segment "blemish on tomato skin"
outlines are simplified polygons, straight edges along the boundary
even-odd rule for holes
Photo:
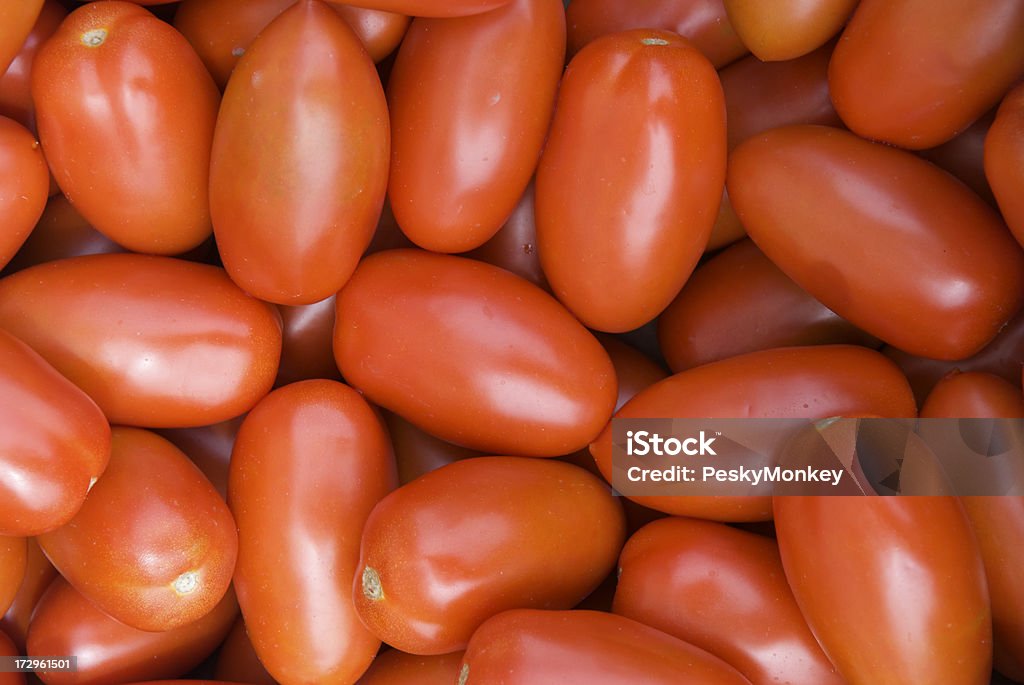
[[[183,573],[172,582],[172,587],[178,595],[186,595],[195,591],[199,585],[198,571],[191,570]]]
[[[108,31],[104,28],[97,28],[82,33],[81,38],[82,44],[88,47],[98,47],[104,44],[108,36]]]
[[[464,663],[461,668],[458,676],[457,685],[464,685],[468,682],[469,670],[469,663]]]
[[[365,567],[361,578],[363,595],[372,602],[380,601],[384,595],[383,590],[378,572],[370,566]]]

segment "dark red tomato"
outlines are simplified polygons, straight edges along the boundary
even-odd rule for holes
[[[861,347],[842,345],[822,345],[809,347],[779,348],[750,353],[711,363],[676,374],[642,391],[616,413],[615,418],[719,417],[724,418],[822,418],[836,416],[914,417],[916,406],[908,383],[893,363],[878,353]],[[725,521],[755,521],[771,519],[771,502],[769,497],[716,497],[710,491],[708,496],[638,496],[629,498],[653,509],[671,514]],[[589,448],[603,474],[610,482],[612,475],[611,430],[610,424]]]
[[[676,372],[740,354],[777,347],[837,343],[873,344],[877,342],[821,304],[783,273],[750,240],[744,240],[717,254],[697,269],[677,297],[658,319],[658,334],[661,350],[670,367]]]
[[[229,591],[209,614],[188,625],[161,632],[147,632],[130,627],[113,619],[77,591],[62,578],[58,578],[50,586],[39,602],[30,625],[27,643],[27,655],[36,656],[77,655],[77,671],[45,671],[39,674],[45,685],[90,685],[183,675],[203,661],[221,643],[237,616],[238,606],[233,592]]]
[[[730,21],[736,32],[744,43],[757,58],[764,61],[779,61],[792,60],[814,51],[841,30],[860,0],[785,0],[781,2],[767,3],[756,0],[723,0]]]
[[[546,682],[557,682],[563,685],[679,685],[749,685],[749,681],[725,662],[697,647],[650,627],[621,616],[595,611],[557,611],[513,610],[497,615],[482,625],[470,641],[459,676],[459,685],[486,685],[499,682],[505,685],[522,685]]]
[[[990,205],[996,208],[997,204],[985,174],[984,159],[985,140],[994,120],[995,111],[991,110],[966,129],[950,140],[936,147],[920,151],[922,157],[957,177]]]
[[[342,380],[333,356],[333,335],[335,320],[336,299],[334,295],[315,303],[292,306],[282,305],[278,307],[283,321],[283,339],[281,359],[276,382],[278,386],[302,380],[320,378]]]
[[[663,31],[637,30],[601,37],[579,52],[566,69],[551,130],[536,176],[536,212],[539,255],[545,274],[556,296],[588,327],[609,332],[629,331],[656,317],[677,294],[707,245],[724,186],[726,151],[724,98],[718,76],[710,62],[687,40]]]
[[[613,567],[625,536],[622,509],[602,481],[582,469],[559,461],[508,457],[483,457],[458,461],[431,472],[391,493],[374,508],[363,532],[359,563],[352,594],[360,617],[370,630],[388,644],[411,654],[441,654],[464,649],[473,631],[484,621],[503,610],[522,607],[562,609],[572,607],[597,587]]]
[[[537,254],[537,245],[535,215],[535,186],[530,182],[508,220],[490,240],[474,250],[467,252],[464,256],[486,262],[510,271],[544,289],[549,289]]]
[[[26,342],[96,401],[111,422],[156,427],[183,427],[207,425],[241,415],[263,397],[273,384],[280,354],[281,324],[277,313],[268,305],[245,295],[219,268],[168,258],[129,254],[110,254],[79,257],[36,266],[0,280],[0,325]]]
[[[235,525],[226,504],[203,474],[183,453],[166,440],[144,429],[114,428],[110,462],[101,479],[95,484],[80,511],[67,525],[38,537],[40,546],[63,577],[104,612],[131,627],[149,631],[164,631],[194,622],[212,611],[228,589],[238,547]]]
[[[977,538],[985,568],[991,600],[994,638],[994,665],[997,670],[1016,681],[1024,681],[1024,586],[1020,571],[1024,564],[1024,547],[1019,543],[1024,537],[1024,497],[1001,496],[997,497],[965,497],[961,499]]]
[[[514,0],[496,11],[458,19],[415,19],[398,52],[388,86],[393,145],[388,192],[394,214],[404,233],[417,245],[438,252],[461,252],[475,248],[489,240],[511,215],[533,174],[547,133],[565,55],[565,23],[563,6],[559,0]]]
[[[347,3],[352,6],[399,13],[412,16],[423,17],[458,17],[482,13],[506,5],[510,0],[355,0]]]
[[[384,652],[375,659],[373,664],[356,685],[450,685],[457,680],[463,656],[461,651],[441,655],[425,656],[411,655],[393,649]]]
[[[76,208],[98,230],[130,250],[160,254],[175,254],[187,251],[204,241],[211,232],[208,195],[210,149],[219,100],[217,88],[189,44],[179,33],[144,9],[127,2],[96,2],[75,10],[38,52],[32,70],[32,92],[40,138],[57,182]]]
[[[768,538],[717,523],[670,517],[650,524],[629,538],[620,558],[618,583],[614,603],[614,612],[668,633],[720,657],[743,673],[753,685],[774,685],[778,683],[815,683],[819,685],[845,685],[809,630],[786,581],[776,543]]]
[[[394,218],[390,205],[390,201],[386,197],[379,221],[370,244],[363,255],[367,255],[386,250],[416,247],[402,232]]]
[[[239,62],[225,91],[213,144],[210,191],[215,237],[226,270],[243,289],[264,300],[290,305],[315,303],[335,293],[348,279],[371,238],[381,212],[387,180],[389,137],[386,101],[374,66],[356,36],[336,12],[319,0],[301,0],[264,28]]]
[[[36,21],[17,54],[5,72],[0,71],[0,115],[11,117],[28,128],[34,129],[34,107],[31,99],[30,86],[30,74],[35,55],[42,43],[52,35],[67,14],[67,9],[57,0],[45,0]],[[26,2],[22,5],[27,7],[38,3]],[[8,0],[8,5],[19,0]]]
[[[6,612],[16,596],[25,576],[27,560],[26,538],[0,535],[0,609]]]
[[[41,10],[43,0],[0,0],[0,74],[6,71],[12,61],[18,53],[30,32]]]
[[[992,417],[1015,418],[1024,418],[1024,398],[1019,387],[993,374],[982,372],[958,372],[954,371],[937,383],[922,406],[920,414],[921,418],[988,418]]]
[[[722,0],[633,0],[625,3],[618,0],[572,0],[566,11],[569,55],[574,55],[588,43],[604,35],[632,29],[659,29],[674,32],[688,39],[719,69],[747,53],[746,48],[730,23]]]
[[[1006,95],[986,136],[984,146],[984,170],[1003,216],[1017,240],[1024,246],[1024,199],[1020,190],[1024,185],[1024,84],[1020,84]]]
[[[613,366],[601,346],[559,303],[534,285],[502,269],[470,259],[411,250],[391,250],[366,257],[347,286],[338,294],[334,352],[342,375],[372,401],[446,441],[483,451],[538,456],[557,456],[584,447],[603,428],[613,410],[616,388]]]
[[[106,468],[110,450],[110,428],[101,410],[90,398],[28,346],[4,330],[0,330],[0,535],[33,536],[65,525],[79,510],[93,484]]]
[[[38,142],[30,132],[14,120],[0,115],[0,269],[8,263],[24,242],[41,216],[46,204],[49,188],[49,173]]]
[[[243,618],[239,617],[218,652],[215,669],[215,678],[219,681],[246,683],[250,685],[276,685],[277,681],[266,671],[255,652],[247,635]]]
[[[971,0],[911,0],[895,3],[888,0],[861,0],[840,40],[830,66],[830,82],[834,105],[848,127],[859,135],[913,149],[931,148],[952,138],[994,105],[1024,70],[1024,5],[1017,0],[992,0],[980,4]]]
[[[27,543],[27,551],[24,577],[10,606],[0,620],[0,630],[10,636],[19,650],[23,654],[31,615],[39,599],[52,581],[58,574],[45,556],[34,538],[28,538]]]
[[[774,503],[777,536],[786,576],[803,614],[826,654],[849,685],[903,685],[907,683],[942,683],[946,685],[988,685],[991,667],[992,629],[989,599],[981,557],[963,507],[955,497],[776,497]]]
[[[0,629],[0,657],[16,657],[21,655],[13,641]],[[25,685],[26,681],[24,673],[16,672],[0,672],[0,685]]]
[[[482,456],[480,452],[455,445],[435,437],[423,431],[399,416],[391,412],[384,412],[384,418],[392,442],[397,464],[399,483],[404,484],[410,482],[422,475],[459,459]]]
[[[330,380],[311,380],[290,385],[272,392],[249,413],[238,432],[230,464],[229,502],[238,524],[239,552],[234,581],[250,640],[268,672],[280,683],[352,682],[367,669],[381,644],[361,623],[353,605],[351,590],[359,556],[359,537],[373,505],[397,485],[393,455],[384,426],[367,402],[351,388]]]
[[[909,153],[860,139],[848,132],[822,126],[790,126],[760,134],[740,145],[730,157],[728,185],[731,201],[752,239],[790,278],[839,315],[886,342],[914,354],[943,359],[962,359],[975,353],[988,343],[1024,303],[1024,256],[996,212],[951,175]],[[906,254],[914,254],[915,269],[907,268]]]
[[[615,411],[619,410],[624,404],[641,391],[667,377],[667,373],[663,367],[632,346],[616,338],[606,334],[599,334],[598,339],[607,352],[613,364],[618,382],[618,394],[615,406]]]
[[[230,458],[237,432],[244,417],[237,417],[227,421],[208,426],[178,429],[165,429],[157,432],[185,453],[200,469],[211,482],[221,496],[226,498],[229,466]]]

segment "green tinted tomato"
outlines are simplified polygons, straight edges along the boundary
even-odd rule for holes
[[[456,19],[415,19],[400,48],[387,88],[394,141],[388,192],[394,214],[404,233],[417,245],[438,252],[462,252],[479,246],[492,237],[510,216],[534,172],[547,132],[565,57],[565,14],[560,0],[514,0],[501,8],[484,14]]]
[[[263,666],[255,652],[247,635],[243,617],[239,617],[218,652],[214,677],[219,681],[246,683],[252,685],[276,685],[277,681],[273,679]]]
[[[954,685],[987,685],[991,671],[992,631],[989,599],[981,556],[960,501],[949,497],[776,497],[774,505],[778,541],[786,576],[803,613],[820,644],[848,685],[903,685],[914,682]]]
[[[0,0],[0,74],[5,72],[21,48],[26,38],[29,34],[41,10],[43,0]]]
[[[35,55],[42,43],[52,35],[68,12],[58,0],[45,0],[36,21],[17,54],[5,72],[0,71],[0,115],[11,117],[28,128],[34,129],[34,107],[31,100],[30,85],[31,68]],[[35,3],[25,2],[23,6],[28,7]],[[8,5],[19,0],[8,0]]]
[[[364,530],[353,593],[358,614],[370,630],[388,644],[411,654],[441,654],[465,648],[471,634],[483,621],[504,610],[521,607],[568,609],[590,593],[612,568],[624,540],[624,521],[621,508],[602,481],[580,468],[557,461],[508,457],[483,457],[457,461],[425,475],[388,495],[374,508]]]
[[[239,431],[232,454],[228,490],[239,533],[239,552],[234,581],[251,642],[269,673],[283,685],[317,682],[353,682],[366,670],[381,644],[361,623],[353,606],[351,590],[359,554],[359,537],[372,507],[397,484],[393,456],[384,426],[367,402],[351,388],[330,380],[312,380],[286,386],[268,395],[248,414]]]
[[[374,65],[345,21],[321,0],[302,0],[273,20],[248,49],[228,81],[213,143],[210,192],[215,235],[225,268],[238,285],[261,299],[282,304],[310,304],[334,294],[345,283],[370,240],[380,214],[386,185],[389,138],[386,101]]]
[[[743,353],[776,347],[836,343],[872,344],[872,339],[838,316],[798,286],[777,267],[748,239],[719,252],[696,270],[680,293],[658,319],[658,333],[661,350],[670,367],[676,372]]]
[[[336,304],[336,296],[332,295],[313,304],[291,306],[283,305],[278,307],[283,321],[283,334],[282,353],[276,382],[278,386],[302,380],[320,378],[341,380],[333,355],[332,345]]]
[[[474,635],[465,654],[459,680],[460,685],[484,685],[501,682],[505,685],[522,685],[552,681],[567,685],[632,685],[638,683],[649,685],[749,685],[748,681],[736,670],[718,658],[690,644],[650,627],[621,616],[596,611],[557,611],[515,610],[497,615],[485,623]]]
[[[446,441],[483,451],[539,456],[557,456],[583,447],[603,428],[613,409],[616,390],[614,371],[608,356],[591,334],[546,292],[502,269],[470,259],[411,250],[392,250],[366,257],[337,299],[337,322],[333,352],[344,377],[372,401]]]
[[[356,685],[450,685],[457,680],[463,655],[461,651],[442,655],[426,656],[411,655],[393,649],[384,652],[375,659],[372,665]]]
[[[188,43],[179,33],[143,8],[126,2],[97,2],[75,10],[37,53],[32,72],[32,92],[40,138],[54,176],[73,204],[94,227],[130,250],[161,254],[178,254],[198,245],[211,233],[208,194],[210,148],[219,99],[216,86]]]
[[[391,12],[420,17],[458,17],[482,13],[506,5],[510,0],[357,0],[347,3],[353,6]]]
[[[219,268],[168,258],[129,254],[110,254],[79,257],[36,266],[0,280],[0,325],[24,340],[97,402],[111,422],[158,427],[186,427],[214,424],[245,412],[271,388],[276,373],[281,343],[281,321],[270,306],[245,295]]]
[[[214,486],[222,497],[226,497],[230,456],[238,429],[244,417],[237,417],[227,421],[207,426],[178,429],[165,429],[157,432],[181,450],[195,463]]]
[[[894,3],[887,0],[861,0],[841,38],[830,66],[830,85],[835,107],[848,127],[859,135],[913,149],[930,148],[951,138],[994,105],[1024,70],[1024,5],[1017,0],[992,0],[980,3],[969,0],[912,0]]]
[[[99,608],[121,622],[140,630],[164,631],[191,623],[211,612],[228,589],[238,547],[234,521],[222,498],[194,464],[170,442],[146,430],[114,428],[110,462],[101,479],[95,484],[81,509],[67,525],[38,537],[39,544],[62,576]]]
[[[161,632],[147,632],[130,627],[111,618],[78,592],[62,578],[57,578],[39,601],[29,629],[26,652],[30,656],[77,655],[76,672],[47,671],[40,675],[45,685],[89,685],[182,675],[198,665],[221,643],[234,621],[239,608],[233,592],[229,591],[209,614],[188,625]]]
[[[1024,199],[1020,191],[1024,184],[1024,84],[1020,84],[1005,96],[984,142],[984,170],[1003,216],[1018,241],[1024,246]]]
[[[893,363],[878,353],[861,347],[842,345],[823,345],[809,347],[779,348],[749,353],[700,366],[674,375],[640,392],[615,414],[615,418],[719,417],[724,418],[822,418],[836,416],[914,417],[916,406],[908,383]],[[725,521],[753,521],[771,519],[771,500],[767,497],[716,497],[710,490],[707,496],[682,496],[674,497],[638,496],[629,498],[641,504],[666,513]],[[612,476],[611,429],[610,424],[589,448],[603,474],[610,481]]]
[[[110,449],[110,428],[102,412],[90,398],[29,347],[5,331],[0,329],[0,535],[33,536],[62,526],[72,518],[82,505],[90,488],[106,467]]]
[[[16,596],[25,575],[27,554],[26,539],[22,537],[13,537],[0,535],[0,607],[6,612]]]
[[[46,204],[49,187],[49,173],[38,143],[30,132],[14,120],[0,116],[0,269],[8,263],[29,235],[41,215]]]
[[[936,147],[920,151],[920,156],[954,175],[969,187],[992,207],[998,207],[985,173],[984,158],[985,140],[994,120],[995,111],[991,110],[966,129],[950,140]]]
[[[633,0],[627,3],[616,0],[572,0],[566,12],[569,54],[574,55],[588,43],[601,36],[631,29],[659,29],[674,32],[688,39],[719,69],[748,52],[729,21],[722,0]]]
[[[996,213],[954,177],[909,153],[861,139],[845,131],[819,126],[790,126],[760,134],[740,145],[730,157],[728,187],[732,203],[752,239],[790,278],[839,315],[869,333],[910,353],[942,359],[960,359],[978,352],[1017,311],[1024,299],[1024,255]],[[907,269],[906,254],[914,254],[915,268]]]
[[[455,445],[435,437],[423,431],[399,416],[391,412],[384,412],[384,416],[395,454],[397,464],[399,483],[405,484],[426,473],[457,460],[483,455],[480,452]]]
[[[723,0],[730,21],[742,41],[758,59],[765,61],[782,61],[794,59],[813,51],[839,32],[860,0],[785,0],[781,2],[767,3],[754,0]]]
[[[1001,496],[997,497],[965,497],[961,500],[973,527],[980,548],[991,598],[994,638],[994,664],[996,669],[1016,681],[1024,681],[1024,583],[1021,578],[1020,570],[1024,564],[1024,547],[1019,543],[1024,537],[1024,497]]]
[[[536,182],[536,213],[539,256],[546,276],[556,296],[588,327],[613,333],[634,329],[657,316],[678,292],[706,247],[724,186],[726,148],[724,99],[718,76],[710,62],[688,41],[668,32],[637,30],[602,37],[581,50],[566,69],[548,142],[538,168]]]
[[[650,524],[630,537],[619,560],[620,573],[614,601],[614,612],[676,636],[721,658],[741,671],[755,685],[783,683],[843,684],[807,626],[786,581],[776,543],[767,538],[717,523],[670,517]]]
[[[544,289],[549,289],[538,258],[535,218],[535,192],[534,185],[531,181],[508,220],[490,240],[474,250],[467,252],[464,256],[486,262],[510,271]]]
[[[42,594],[57,575],[56,571],[46,558],[35,539],[28,537],[25,569],[23,579],[12,602],[0,620],[0,630],[10,636],[19,650],[23,654],[31,615]]]
[[[63,194],[58,194],[49,198],[41,216],[25,242],[8,265],[11,272],[47,262],[80,255],[119,252],[126,251],[87,223],[74,208]]]
[[[1016,418],[1024,418],[1024,398],[1019,387],[995,375],[983,372],[962,372],[953,371],[937,383],[922,406],[920,416],[924,418],[988,418],[993,417]]]

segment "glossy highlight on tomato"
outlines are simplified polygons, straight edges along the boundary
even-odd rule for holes
[[[57,0],[45,0],[34,25],[22,44],[19,51],[4,72],[0,66],[0,115],[10,117],[34,131],[34,106],[31,99],[30,82],[31,68],[38,49],[56,30],[67,14],[67,9]],[[8,4],[20,3],[20,0],[9,0]],[[22,6],[30,6],[32,2],[21,2]]]
[[[984,145],[984,171],[1003,216],[1018,242],[1024,245],[1024,198],[1019,190],[1024,182],[1024,84],[1019,84],[1006,95],[985,138]]]

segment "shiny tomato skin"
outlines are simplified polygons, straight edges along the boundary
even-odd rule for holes
[[[43,0],[0,0],[0,74],[5,72],[19,51],[30,32],[41,11]]]
[[[556,296],[589,328],[610,332],[630,331],[655,318],[675,297],[707,245],[724,186],[726,151],[725,108],[721,84],[713,66],[689,41],[666,31],[633,30],[603,37],[588,45],[572,59],[563,79],[549,138],[536,173],[536,212],[539,255],[544,272]]]
[[[960,502],[952,497],[776,497],[774,503],[776,530],[785,573],[802,612],[820,644],[849,685],[901,685],[911,682],[939,682],[949,685],[988,685],[991,666],[992,624],[984,570],[978,546]]]
[[[563,5],[557,0],[514,0],[499,9],[479,15],[455,19],[415,19],[400,48],[387,86],[393,139],[388,195],[399,226],[415,244],[433,251],[454,253],[475,249],[490,239],[511,215],[533,174],[547,133],[565,57],[565,22]]]
[[[130,250],[158,254],[179,254],[196,246],[209,236],[211,229],[208,187],[211,143],[219,100],[217,88],[189,44],[179,33],[146,10],[129,2],[94,2],[73,11],[35,56],[31,85],[40,139],[57,182],[78,210],[98,230]]]
[[[262,663],[276,680],[284,685],[317,682],[353,682],[366,670],[381,644],[361,623],[352,602],[351,589],[359,555],[359,537],[373,505],[397,485],[393,453],[384,426],[367,402],[351,388],[335,381],[313,380],[287,385],[271,393],[248,414],[239,431],[232,454],[228,490],[239,533],[239,552],[234,582],[250,639]]]
[[[273,308],[244,294],[221,269],[170,258],[131,254],[109,254],[78,257],[37,266],[0,279],[0,325],[36,349],[46,360],[94,399],[112,423],[158,427],[184,427],[210,425],[244,413],[271,389],[280,355],[281,322]]]
[[[557,682],[563,685],[629,685],[640,683],[647,685],[748,685],[749,681],[722,660],[688,643],[625,617],[597,611],[543,611],[526,609],[507,611],[494,617],[482,625],[474,635],[464,655],[459,685],[499,683],[503,685],[524,685],[528,683]]]
[[[840,416],[914,417],[917,409],[909,385],[894,363],[873,350],[849,345],[822,345],[807,347],[775,348],[732,357],[678,373],[640,392],[617,412],[614,418],[680,418],[695,417],[744,418],[820,418]],[[771,519],[771,502],[769,497],[661,496],[636,496],[629,498],[650,508],[670,514],[723,521],[755,521]],[[589,448],[599,467],[609,482],[612,474],[611,429],[610,424]]]
[[[535,214],[535,185],[531,181],[509,218],[492,238],[479,247],[462,255],[486,262],[510,271],[544,289],[549,290],[537,253],[537,244]]]
[[[113,619],[98,608],[60,577],[52,583],[40,600],[29,628],[27,650],[28,656],[77,655],[77,670],[73,672],[49,671],[40,675],[45,685],[84,685],[178,676],[184,674],[202,662],[222,642],[239,610],[233,592],[229,591],[209,614],[188,625],[161,632],[147,632],[130,627]]]
[[[997,103],[1024,70],[1024,5],[1014,0],[993,0],[979,4],[970,0],[914,0],[894,3],[887,0],[861,0],[838,44],[830,66],[830,85],[834,103],[845,124],[858,135],[912,149],[929,148],[949,140]]]
[[[411,654],[432,655],[464,649],[473,631],[488,618],[511,607],[570,608],[597,587],[613,567],[625,538],[623,511],[604,483],[583,469],[557,461],[514,457],[482,457],[457,461],[429,473],[389,494],[374,508],[364,529],[353,594],[359,616],[371,631],[388,644]]]
[[[822,45],[840,31],[860,0],[786,0],[782,2],[766,3],[755,0],[723,0],[730,22],[743,42],[757,58],[763,61],[783,61],[795,59],[811,52]]]
[[[36,21],[17,54],[11,62],[6,72],[0,71],[0,115],[11,117],[29,129],[34,129],[34,107],[31,99],[30,84],[31,67],[38,49],[56,30],[67,14],[67,9],[57,0],[45,0]]]
[[[243,617],[239,617],[218,651],[214,675],[215,679],[219,681],[246,683],[250,685],[276,685],[277,681],[266,671],[255,652],[247,635]]]
[[[110,450],[110,427],[97,404],[28,346],[4,330],[0,330],[0,535],[33,536],[62,526],[72,518],[82,505],[92,484],[103,472],[107,464]]]
[[[1003,216],[1018,242],[1024,245],[1024,200],[1020,191],[1024,184],[1024,83],[1018,85],[1006,95],[985,138],[984,149],[984,170]]]
[[[25,241],[43,212],[46,205],[49,188],[49,173],[41,150],[34,136],[20,124],[4,116],[0,116],[0,269],[7,264]]]
[[[534,285],[499,268],[470,259],[411,250],[391,250],[365,258],[351,280],[338,295],[334,347],[335,358],[344,377],[372,401],[446,441],[481,451],[538,456],[557,456],[585,446],[605,426],[614,405],[616,386],[612,364],[598,342],[555,300]]]
[[[710,652],[738,669],[755,685],[773,685],[777,683],[816,683],[820,685],[844,685],[811,633],[788,586],[774,540],[718,523],[673,517],[650,523],[628,539],[619,561],[619,575],[613,607],[614,612],[663,631]]]
[[[34,538],[28,538],[25,570],[23,579],[12,602],[0,620],[0,630],[8,635],[16,645],[20,653],[24,653],[25,643],[31,616],[40,598],[53,580],[58,574],[50,563]]]
[[[14,600],[25,575],[27,562],[27,545],[25,537],[17,537],[0,535],[0,578],[0,607],[5,613]]]
[[[393,649],[384,652],[375,659],[373,664],[356,685],[450,685],[457,681],[463,655],[461,651],[441,655],[425,656],[411,655]]]
[[[953,371],[936,384],[922,406],[920,414],[921,418],[1024,418],[1024,398],[1019,387],[1008,381],[993,374],[974,371],[963,372]]]
[[[447,17],[452,18],[473,15],[489,11],[507,4],[510,0],[357,0],[346,3],[350,6],[397,13],[419,17]]]
[[[1024,303],[1024,255],[996,213],[964,185],[945,172],[907,152],[861,139],[850,133],[822,126],[789,126],[757,135],[739,146],[730,157],[728,186],[731,201],[752,240],[780,269],[822,303],[861,329],[907,352],[942,359],[959,359],[972,355],[989,342]],[[915,254],[916,269],[907,269],[906,254]]]
[[[146,631],[167,631],[203,618],[221,601],[230,583],[238,546],[235,524],[228,507],[199,469],[174,445],[150,431],[119,427],[113,429],[112,450],[107,469],[91,490],[84,505],[67,525],[38,537],[39,544],[52,563],[73,587],[106,613],[129,626]]]

